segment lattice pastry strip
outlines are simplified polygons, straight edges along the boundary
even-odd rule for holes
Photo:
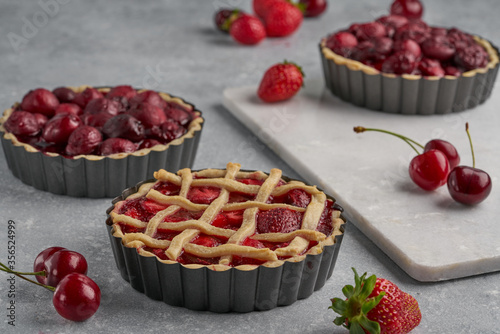
[[[166,195],[154,188],[154,184],[144,184],[136,194],[129,196],[126,200],[145,198],[166,207],[159,211],[147,222],[119,212],[126,201],[117,203],[111,215],[114,225],[114,235],[121,237],[125,245],[138,248],[145,247],[164,249],[164,255],[174,262],[184,252],[203,258],[220,258],[219,264],[231,265],[234,256],[255,259],[270,263],[278,261],[280,257],[291,257],[300,255],[307,251],[311,242],[324,242],[329,237],[316,230],[321,219],[327,199],[325,194],[316,188],[297,181],[283,182],[280,169],[272,169],[268,175],[262,172],[250,172],[240,171],[240,164],[228,163],[226,170],[208,169],[194,173],[189,169],[180,170],[177,175],[161,170],[155,173],[156,182],[167,182],[180,188],[178,194]],[[299,229],[286,233],[258,233],[257,228],[257,217],[260,211],[274,210],[278,208],[289,210],[296,213],[302,217]],[[213,226],[212,223],[221,212],[233,212],[243,210],[241,226],[236,230]],[[189,198],[190,190],[199,187],[208,187],[221,189],[219,195],[208,204],[193,203]],[[273,203],[271,199],[284,196],[298,189],[310,195],[310,201],[305,208],[286,203],[279,202]],[[228,242],[208,248],[192,242],[201,234],[212,236],[226,238]],[[193,212],[201,212],[200,218],[170,222],[164,220],[182,210]],[[285,245],[274,249],[254,247],[242,244],[249,238],[256,241],[276,243]],[[159,230],[179,231],[171,240],[159,240],[154,237]],[[243,202],[229,203],[230,195],[234,192],[256,197]],[[120,227],[120,223],[139,229],[143,229],[144,233],[124,233]],[[337,226],[343,223],[336,212],[331,218],[332,224]],[[250,179],[262,182],[262,184],[248,184],[237,180]]]

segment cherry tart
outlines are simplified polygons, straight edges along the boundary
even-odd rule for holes
[[[151,175],[156,170],[163,167],[172,170],[191,166],[194,158],[204,119],[194,106],[177,97],[161,92],[133,88],[127,84],[113,87],[61,87],[51,90],[39,88],[30,91],[17,103],[5,111],[0,121],[0,132],[2,143],[9,167],[15,176],[35,188],[58,194],[89,197],[116,197],[124,187],[131,186]]]
[[[330,197],[315,187],[282,176],[281,169],[272,169],[269,174],[259,171],[242,171],[239,164],[229,163],[225,169],[207,169],[195,172],[187,168],[174,173],[160,170],[153,174],[156,178],[125,191],[108,211],[107,223],[116,261],[122,275],[133,287],[154,299],[160,299],[172,305],[217,312],[262,310],[292,303],[298,299],[305,298],[320,288],[332,273],[342,238],[345,221],[341,216],[342,208]]]
[[[330,34],[321,40],[320,48],[326,84],[330,91],[344,100],[363,107],[392,113],[413,114],[441,114],[461,111],[472,108],[483,102],[490,96],[498,70],[499,58],[498,49],[485,39],[467,33],[455,28],[432,27],[422,20],[395,15],[387,15],[370,22],[353,24],[347,28]]]

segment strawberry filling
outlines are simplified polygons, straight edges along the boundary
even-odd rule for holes
[[[155,234],[154,237],[155,239],[162,240],[171,240],[181,232],[177,231],[162,229],[158,229]]]
[[[240,228],[243,221],[243,210],[236,211],[223,211],[216,216],[211,225],[217,227],[226,229],[237,230]]]
[[[170,196],[178,195],[180,191],[180,186],[174,184],[169,182],[157,182],[153,188],[154,189],[159,192],[165,195]]]
[[[144,197],[139,197],[141,198],[132,199],[126,202],[119,210],[119,214],[123,214],[142,221],[148,221],[158,213],[168,207],[168,206],[160,204],[152,200],[148,199]]]
[[[139,228],[122,223],[117,224],[119,225],[122,232],[123,233],[125,234],[130,233],[143,233],[145,230],[145,228]]]
[[[204,186],[200,187],[194,187],[189,190],[187,197],[190,201],[196,204],[209,204],[214,200],[220,195],[220,189],[215,187],[207,187]]]
[[[173,214],[166,217],[165,216],[164,222],[178,222],[190,220],[197,220],[202,216],[203,212],[199,211],[189,211],[182,208],[181,208]]]

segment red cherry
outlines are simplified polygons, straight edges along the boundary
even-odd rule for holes
[[[51,92],[46,89],[42,88],[38,88],[27,93],[23,98],[21,105],[22,110],[34,113],[39,113],[43,114],[47,116],[53,116],[56,108],[59,104],[59,101],[55,95]]]
[[[443,185],[447,182],[447,177],[450,172],[450,168],[448,160],[446,156],[443,152],[433,149],[418,155],[411,160],[409,168],[409,174],[414,183],[425,190],[432,191]]]
[[[64,277],[71,273],[77,273],[86,274],[88,266],[84,256],[77,252],[65,249],[56,251],[46,258],[44,262],[44,269],[46,273],[46,280],[44,284],[55,288]]]
[[[100,155],[105,156],[118,153],[131,153],[137,150],[136,144],[126,139],[120,138],[109,138],[101,143],[99,150]]]
[[[62,247],[51,247],[46,249],[39,253],[35,259],[34,264],[34,272],[40,272],[45,270],[45,261],[56,252],[66,249]],[[46,284],[47,278],[47,276],[36,275],[36,278],[38,282],[42,284]]]
[[[63,278],[57,286],[53,296],[53,304],[57,312],[63,317],[72,321],[82,321],[86,320],[95,314],[100,305],[101,293],[97,284],[90,278],[80,273],[71,273]]]
[[[101,132],[97,129],[91,126],[83,125],[78,128],[69,136],[68,140],[68,144],[66,147],[66,154],[71,156],[91,154],[99,145],[102,141],[102,137]]]
[[[76,95],[76,96],[73,101],[73,103],[75,103],[79,105],[84,110],[86,106],[91,100],[104,97],[103,96],[103,94],[96,89],[92,87],[88,87],[82,92]]]
[[[112,88],[110,90],[106,95],[106,98],[111,99],[109,100],[116,98],[124,98],[128,100],[134,97],[137,93],[135,89],[129,85],[120,85]]]
[[[157,92],[151,90],[147,90],[140,93],[139,93],[129,100],[131,108],[135,107],[135,106],[145,102],[159,107],[164,108],[166,102],[165,101]]]
[[[418,43],[417,43],[411,39],[408,39],[404,40],[398,40],[394,42],[393,46],[394,52],[400,52],[398,51],[408,52],[414,55],[416,59],[417,58],[421,58],[420,57],[422,53],[421,49]]]
[[[61,103],[55,110],[55,114],[63,114],[68,113],[73,114],[78,116],[82,114],[83,111],[82,110],[77,104],[71,103]]]
[[[4,125],[6,130],[10,132],[15,135],[24,136],[34,136],[39,133],[41,128],[40,124],[37,119],[36,114],[31,113],[26,111],[16,111],[11,114],[7,120]]]
[[[75,98],[77,94],[72,90],[70,88],[64,87],[58,87],[53,90],[52,93],[56,96],[60,103],[72,103]]]
[[[78,116],[71,114],[59,114],[51,119],[46,123],[42,133],[42,137],[45,141],[49,143],[60,144],[66,143],[68,139],[72,132],[82,124],[82,122]]]
[[[419,62],[418,67],[418,69],[424,77],[425,76],[430,76],[443,77],[445,74],[445,72],[441,65],[441,63],[437,60],[428,58],[424,58]]]
[[[111,138],[118,137],[130,140],[135,142],[144,139],[144,127],[140,121],[134,117],[128,114],[120,114],[108,120],[104,125],[102,129],[103,134]]]
[[[98,114],[104,112],[106,112],[114,116],[118,114],[122,109],[120,102],[115,100],[110,100],[106,98],[95,98],[97,99],[90,100],[84,109],[84,113],[89,114]]]
[[[489,196],[492,188],[492,183],[489,174],[480,169],[466,166],[456,166],[450,173],[447,180],[449,193],[455,201],[468,205],[474,205],[480,203]]]
[[[468,127],[468,123],[466,123],[466,131],[469,139],[473,161],[473,167],[463,166],[457,166],[451,171],[448,177],[448,189],[451,196],[455,201],[468,205],[474,205],[480,203],[488,197],[492,189],[492,183],[489,174],[482,170],[475,167],[475,160],[473,146]]]
[[[132,116],[139,120],[143,124],[147,127],[158,126],[167,120],[165,113],[162,108],[152,104],[146,103],[148,102],[144,102],[132,108],[127,112]]]
[[[374,131],[389,134],[397,137],[403,140],[414,149],[417,154],[411,161],[409,167],[409,174],[414,183],[423,189],[428,191],[436,189],[445,184],[450,170],[450,164],[446,154],[439,150],[431,148],[433,146],[444,147],[451,156],[453,156],[452,152],[454,148],[448,147],[452,144],[447,145],[441,140],[436,140],[430,141],[429,147],[426,151],[423,146],[415,141],[405,136],[392,132],[380,129],[366,128],[358,126],[353,128],[356,133],[368,131]],[[424,149],[424,153],[420,154],[414,145]]]
[[[438,139],[433,139],[426,144],[424,148],[424,152],[434,149],[437,149],[445,154],[449,162],[450,166],[450,170],[456,167],[460,162],[460,157],[455,147],[449,142],[444,140]]]
[[[305,5],[304,16],[307,17],[316,17],[322,14],[326,9],[328,4],[328,0],[299,0],[299,3]]]
[[[399,15],[404,16],[410,19],[420,19],[423,14],[423,6],[419,0],[396,0],[391,4],[390,11],[391,15]]]

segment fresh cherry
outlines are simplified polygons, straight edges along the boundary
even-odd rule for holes
[[[57,312],[66,319],[74,321],[83,321],[91,317],[97,310],[100,304],[101,291],[95,282],[84,274],[74,271],[67,274],[58,281],[57,286],[53,286],[43,283],[36,282],[25,276],[37,274],[37,278],[40,282],[40,275],[46,275],[46,270],[35,272],[23,272],[15,271],[4,264],[0,262],[0,270],[16,276],[26,281],[45,288],[54,293],[52,297],[53,304]],[[34,267],[38,269],[51,259],[55,255],[61,252],[69,251],[61,247],[52,247],[45,250],[38,255]]]
[[[438,150],[434,149],[425,152],[416,156],[411,160],[409,168],[409,174],[414,183],[424,190],[431,191],[436,189],[446,184],[448,175],[450,172],[450,166],[445,154]]]
[[[326,9],[328,5],[328,1],[326,0],[299,0],[299,4],[301,4],[305,7],[304,12],[304,16],[307,17],[316,17],[321,15]]]
[[[47,116],[51,116],[54,115],[55,109],[59,105],[59,101],[53,93],[46,89],[42,88],[38,88],[27,93],[23,98],[20,105],[22,110],[34,113],[41,113]]]
[[[429,191],[434,190],[443,185],[447,182],[447,178],[450,171],[450,164],[446,153],[453,157],[453,152],[454,148],[450,148],[451,144],[447,145],[444,141],[438,140],[432,140],[426,150],[423,146],[415,141],[405,136],[389,131],[358,126],[353,128],[356,133],[361,133],[367,131],[374,131],[389,134],[400,138],[413,148],[417,154],[411,161],[409,167],[409,175],[413,182],[423,189]],[[421,154],[415,147],[415,145],[425,150]],[[442,147],[446,152],[439,150]]]
[[[460,162],[460,157],[456,149],[450,142],[440,139],[433,139],[426,143],[424,147],[424,152],[434,149],[437,149],[445,154],[449,162],[450,170],[456,167]]]
[[[399,15],[404,16],[410,19],[420,19],[423,14],[423,6],[419,0],[397,0],[392,3],[390,10],[391,15]]]
[[[35,259],[34,264],[34,272],[40,272],[45,270],[45,261],[56,252],[66,249],[63,247],[51,247],[46,249],[39,253]],[[46,284],[47,279],[47,275],[37,275],[35,276],[38,282],[42,284]]]
[[[403,40],[398,40],[394,42],[393,47],[394,52],[407,52],[412,54],[417,59],[421,57],[422,53],[421,49],[418,43],[417,43],[411,39],[407,39]]]
[[[394,53],[385,59],[382,65],[382,71],[386,73],[392,73],[400,75],[403,74],[411,74],[417,68],[417,64],[416,57],[412,53],[405,51],[400,51],[395,53]]]
[[[445,61],[453,57],[455,53],[455,48],[450,42],[448,38],[444,36],[437,35],[427,39],[421,44],[422,50],[425,56],[431,58],[436,59],[440,61]]]
[[[492,183],[489,174],[482,170],[475,167],[475,159],[472,141],[470,136],[468,123],[466,123],[466,131],[469,139],[472,155],[473,162],[472,167],[466,166],[457,166],[451,171],[448,177],[448,189],[451,196],[455,201],[468,205],[474,205],[480,203],[488,197],[492,189]]]
[[[34,261],[34,271],[39,272],[44,271],[46,276],[37,275],[36,277],[39,282],[45,285],[56,287],[61,280],[68,274],[78,272],[76,273],[86,274],[88,266],[84,256],[77,252],[59,247],[51,247],[41,252]]]
[[[81,273],[72,273],[65,276],[56,287],[53,297],[53,304],[57,312],[63,317],[72,321],[82,321],[86,320],[95,314],[100,305],[101,293],[99,287],[93,280]]]

